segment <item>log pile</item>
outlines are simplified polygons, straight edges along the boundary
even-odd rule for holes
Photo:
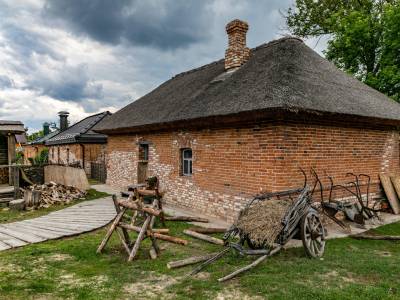
[[[31,207],[35,208],[46,207],[57,204],[68,204],[78,199],[82,199],[85,197],[86,193],[74,187],[69,186],[65,186],[54,182],[50,182],[42,185],[34,185],[30,186],[23,190],[25,202],[26,207]]]

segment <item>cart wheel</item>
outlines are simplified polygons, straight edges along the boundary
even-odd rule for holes
[[[305,249],[307,256],[316,258],[318,257],[322,257],[325,247],[325,230],[316,211],[311,210],[303,216],[301,220],[301,226],[300,224],[302,242]]]

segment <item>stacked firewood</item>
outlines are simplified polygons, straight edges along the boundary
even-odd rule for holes
[[[54,182],[50,182],[42,185],[34,185],[30,186],[23,190],[25,202],[26,207],[33,207],[37,208],[42,207],[48,207],[52,205],[59,204],[68,204],[78,199],[82,199],[85,197],[86,193],[74,187],[70,186],[65,186]]]

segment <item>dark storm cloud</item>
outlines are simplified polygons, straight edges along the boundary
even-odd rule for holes
[[[77,66],[63,66],[61,70],[55,74],[40,73],[36,73],[34,77],[29,80],[32,89],[39,89],[43,95],[47,95],[56,99],[71,101],[76,102],[80,102],[88,98],[94,98],[101,99],[103,96],[103,89],[102,85],[91,82],[87,72],[87,66],[82,64]]]
[[[54,23],[61,19],[76,33],[87,35],[96,40],[112,44],[118,44],[125,40],[136,46],[151,46],[156,48],[173,49],[187,46],[206,39],[209,33],[204,30],[206,23],[212,21],[206,11],[206,5],[208,1],[183,0],[167,1],[160,0],[154,1],[122,0],[118,1],[98,0],[48,0],[44,6],[43,13],[46,17],[50,17]]]

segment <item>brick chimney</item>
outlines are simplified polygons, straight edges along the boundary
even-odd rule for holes
[[[60,118],[60,123],[59,128],[60,126],[60,131],[63,131],[67,129],[68,127],[68,117],[69,113],[65,111],[60,111],[58,114]]]
[[[226,24],[226,31],[228,35],[228,47],[225,52],[225,70],[227,70],[240,67],[242,65],[249,59],[250,55],[250,49],[246,45],[246,34],[248,30],[248,26],[247,22],[236,19]]]

